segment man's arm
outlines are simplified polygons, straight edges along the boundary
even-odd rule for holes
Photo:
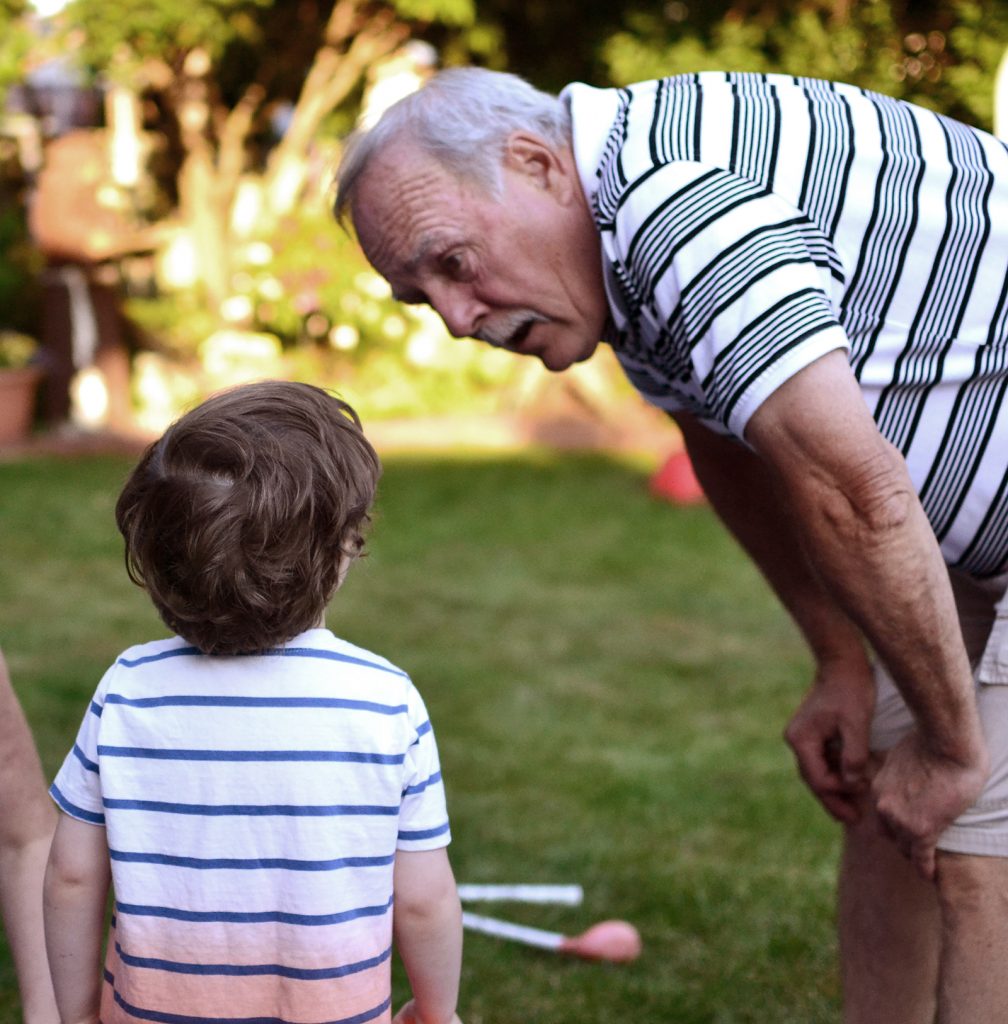
[[[749,422],[745,437],[764,461],[791,515],[808,560],[828,591],[861,630],[884,662],[914,715],[918,730],[890,752],[873,785],[878,812],[895,840],[927,878],[933,875],[935,842],[939,833],[976,798],[987,775],[988,762],[975,702],[973,682],[944,562],[900,454],[881,436],[866,407],[843,352],[827,354],[789,380],[762,404]]]
[[[798,540],[796,528],[773,488],[767,467],[757,455],[734,440],[709,430],[687,414],[676,414],[693,467],[715,511],[763,573],[805,637],[817,664],[814,684],[792,720],[785,735],[794,752],[804,780],[829,813],[842,822],[851,823],[858,819],[862,796],[867,787],[868,736],[875,695],[874,684],[861,633],[827,591],[811,567]]]
[[[105,829],[61,814],[57,826],[44,883],[44,912],[46,944],[60,1018],[66,1024],[95,1024],[98,1020],[102,978],[101,954],[110,871]]]
[[[462,931],[461,907],[456,885],[445,848],[426,851],[398,851],[395,859],[393,923],[396,944],[411,985],[414,997],[397,1013],[394,1024],[459,1024],[456,1011],[461,965]]]
[[[58,1019],[45,953],[41,906],[42,881],[49,849],[56,822],[56,811],[48,795],[39,757],[27,722],[10,682],[3,656],[0,651],[0,829],[0,909],[17,974],[24,1024],[50,1024]]]

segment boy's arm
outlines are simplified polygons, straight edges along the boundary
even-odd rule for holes
[[[396,1024],[450,1024],[459,1020],[455,1015],[460,978],[462,938],[461,907],[454,878],[445,848],[426,851],[398,851],[395,859],[393,920],[397,947],[409,978],[414,997],[396,1016]]]
[[[60,1018],[63,1024],[97,1024],[102,983],[101,955],[106,907],[110,878],[110,864],[104,828],[61,814],[50,853],[44,887],[44,911],[46,944]]]

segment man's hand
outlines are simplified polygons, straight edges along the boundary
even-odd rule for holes
[[[888,753],[872,784],[872,792],[883,828],[926,880],[935,876],[935,846],[940,833],[975,801],[981,791],[989,773],[989,764],[985,748],[978,749],[972,760],[965,762],[934,754],[916,731],[907,736]]]
[[[785,739],[793,751],[803,780],[830,815],[840,822],[851,824],[859,819],[864,796],[869,786],[869,730],[874,707],[875,690],[870,668],[865,660],[852,663],[821,665],[812,688],[800,705],[785,732]]]
[[[414,1000],[411,999],[402,1007],[393,1019],[392,1024],[442,1024],[442,1022],[429,1022],[422,1018],[419,1014]],[[451,1019],[443,1024],[462,1024],[456,1013]]]

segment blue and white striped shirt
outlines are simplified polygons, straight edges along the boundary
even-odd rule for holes
[[[204,656],[177,637],[128,649],[105,674],[51,792],[65,813],[106,827],[115,896],[115,929],[109,943],[101,1018],[106,1022],[142,1019],[168,1021],[255,1018],[300,1021],[389,1021],[393,865],[397,850],[424,850],[445,846],[450,837],[436,743],[423,702],[407,675],[386,660],[338,639],[327,630],[315,628],[267,654],[243,657]]]

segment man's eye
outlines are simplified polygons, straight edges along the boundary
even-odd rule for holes
[[[393,298],[399,302],[408,305],[429,305],[429,300],[424,292],[418,290],[416,291],[394,291]]]
[[[448,276],[454,277],[458,277],[465,273],[466,265],[465,259],[463,254],[459,252],[452,252],[444,256],[441,261],[443,270]]]

